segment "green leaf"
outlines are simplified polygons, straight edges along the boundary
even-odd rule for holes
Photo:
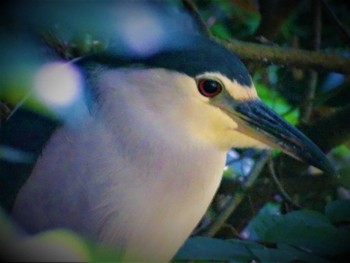
[[[69,231],[63,230],[52,230],[43,232],[34,236],[24,237],[19,237],[16,243],[12,243],[12,251],[8,255],[11,260],[20,261],[60,261],[79,261],[83,262],[90,261],[90,253],[84,240],[79,236]]]
[[[281,96],[274,90],[272,90],[266,86],[260,83],[256,83],[256,88],[260,98],[271,108],[281,115],[289,122],[293,124],[296,124],[298,120],[299,113],[297,109],[291,110],[292,106]]]
[[[250,251],[245,247],[250,243],[238,242],[234,242],[226,241],[218,239],[205,237],[194,237],[187,240],[183,246],[179,251],[175,257],[175,260],[233,260],[236,262],[249,262],[255,258]]]
[[[26,235],[11,222],[10,219],[0,207],[0,255],[11,261],[53,261],[86,262],[99,262],[103,261],[112,262],[117,262],[121,257],[121,252],[116,249],[103,244],[99,244],[86,239],[71,231],[63,229],[56,229],[42,232],[32,236]]]
[[[301,211],[292,212],[282,216],[282,220],[281,220],[267,230],[264,237],[264,241],[275,243],[282,243],[308,250],[319,255],[334,255],[343,254],[350,250],[350,235],[349,231],[340,230],[333,226],[324,215],[313,211],[303,210]]]
[[[326,205],[325,210],[325,214],[332,223],[349,222],[350,222],[350,200],[337,200],[335,201],[330,203]]]
[[[288,262],[298,262],[303,261],[301,262],[320,263],[327,263],[328,261],[317,256],[302,251],[287,245],[281,244],[277,244],[277,249],[267,248],[266,247],[257,249],[252,249],[252,251],[257,258],[258,258],[260,262],[281,262],[279,263]]]
[[[281,220],[282,220],[281,216],[278,215],[279,211],[279,206],[273,203],[267,203],[259,212],[249,223],[247,227],[246,227],[244,231],[246,235],[247,235],[249,239],[258,240],[263,240],[264,237],[267,230],[274,226],[276,224]]]
[[[214,35],[221,38],[226,39],[230,39],[232,38],[232,34],[230,32],[224,25],[217,23],[215,23],[210,29],[213,34]]]
[[[230,239],[226,241],[237,245],[244,245],[247,249],[251,250],[252,249],[260,249],[265,247],[263,245],[256,242],[257,241],[248,240],[234,239]]]
[[[288,245],[279,243],[278,245],[277,243],[277,249],[282,250],[289,254],[291,256],[288,258],[293,259],[293,262],[297,261],[297,260],[305,262],[316,263],[325,263],[330,262],[324,258],[318,256],[314,254],[308,253],[299,249],[293,247]]]

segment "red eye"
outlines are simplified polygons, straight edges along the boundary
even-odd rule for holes
[[[213,97],[219,94],[222,90],[222,86],[218,81],[210,79],[200,79],[198,82],[197,86],[199,91],[203,96],[208,97]]]

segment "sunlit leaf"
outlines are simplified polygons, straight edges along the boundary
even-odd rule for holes
[[[282,220],[280,216],[278,215],[279,213],[279,205],[274,203],[267,203],[259,212],[249,223],[247,227],[243,230],[244,235],[250,239],[257,240],[263,240],[265,235],[266,231]]]
[[[296,124],[298,120],[299,113],[297,109],[293,109],[291,105],[281,96],[275,91],[270,89],[264,85],[257,83],[256,84],[256,88],[260,98],[270,107],[285,118],[287,121],[293,124]]]

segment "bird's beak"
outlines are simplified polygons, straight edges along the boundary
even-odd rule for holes
[[[241,102],[234,106],[234,112],[231,112],[238,123],[239,129],[253,138],[260,141],[269,146],[281,149],[285,153],[314,166],[324,171],[329,174],[336,174],[336,173],[332,165],[320,149],[307,137],[301,132],[282,118],[272,110],[265,105],[260,100],[256,99],[251,101]]]

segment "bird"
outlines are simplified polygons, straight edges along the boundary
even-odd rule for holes
[[[248,70],[236,55],[205,35],[186,33],[179,44],[177,34],[164,45],[147,54],[122,54],[113,50],[107,50],[87,55],[70,62],[67,66],[75,68],[82,77],[84,89],[83,101],[78,116],[69,116],[72,120],[61,124],[55,129],[43,147],[31,173],[16,197],[12,213],[13,220],[30,235],[57,228],[69,229],[89,239],[121,250],[123,261],[167,262],[171,260],[203,216],[215,194],[221,180],[227,152],[232,148],[275,148],[331,174],[335,173],[331,163],[318,147],[299,130],[287,122],[260,100]]]

